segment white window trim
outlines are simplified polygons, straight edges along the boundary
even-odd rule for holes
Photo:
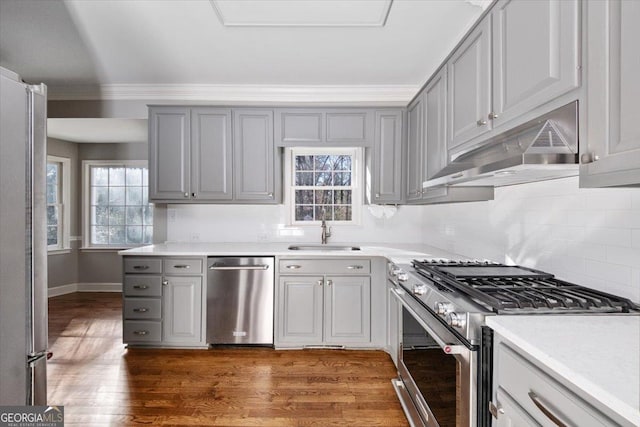
[[[322,221],[295,221],[295,188],[293,184],[295,179],[294,160],[294,155],[306,155],[343,154],[353,156],[352,169],[352,221],[325,221],[333,226],[356,226],[361,224],[361,214],[364,201],[363,183],[364,177],[362,172],[364,164],[364,150],[360,147],[293,147],[291,148],[285,148],[285,172],[284,181],[285,189],[284,193],[285,199],[287,225],[299,227],[310,226],[316,227],[320,225]]]
[[[53,246],[48,246],[48,254],[57,254],[70,253],[71,248],[70,243],[70,213],[71,209],[70,202],[71,180],[70,181],[71,165],[71,158],[47,155],[47,163],[61,163],[61,169],[59,172],[61,179],[59,182],[61,194],[61,203],[62,207],[61,218],[61,222],[59,219],[59,234],[58,245]]]
[[[90,239],[90,172],[90,167],[95,166],[113,166],[136,167],[141,167],[148,168],[148,162],[144,160],[82,160],[82,216],[83,220],[82,225],[83,232],[82,239],[82,244],[81,251],[107,252],[144,246],[147,244],[137,245],[92,245]]]

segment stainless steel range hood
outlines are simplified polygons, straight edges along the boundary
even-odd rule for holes
[[[502,186],[578,175],[578,105],[576,101],[488,140],[480,146],[456,154],[448,166],[441,171],[432,179],[423,183],[424,189],[444,185],[487,186]]]

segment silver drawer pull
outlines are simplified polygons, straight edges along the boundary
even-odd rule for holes
[[[287,265],[286,268],[289,269],[293,270],[298,269],[302,268],[301,267],[300,265]]]
[[[565,422],[561,420],[559,416],[553,413],[553,411],[545,406],[535,392],[529,391],[528,395],[533,402],[540,411],[551,421],[559,427],[565,427],[569,426]]]
[[[267,270],[269,267],[269,265],[247,265],[231,266],[213,265],[209,267],[209,270],[221,271],[246,270]]]
[[[139,307],[141,308],[135,308],[134,307],[133,312],[140,313],[144,313],[149,311],[149,309],[144,307]]]
[[[133,285],[133,288],[136,289],[141,290],[145,290],[149,288],[147,285]]]
[[[351,265],[346,267],[348,268],[346,269],[353,270],[358,270],[363,269],[363,266],[361,265]]]
[[[183,264],[181,265],[174,265],[174,268],[179,269],[188,269],[192,266]]]
[[[137,265],[133,266],[133,269],[138,270],[145,270],[149,269],[149,266],[147,265]]]
[[[140,330],[132,332],[136,335],[143,336],[148,334],[149,332],[145,330]]]

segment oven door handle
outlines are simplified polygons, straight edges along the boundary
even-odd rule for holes
[[[390,289],[393,295],[414,318],[429,334],[431,337],[446,354],[454,355],[467,353],[469,350],[463,345],[454,345],[445,343],[429,325],[421,319],[419,315],[403,300],[402,295],[397,289]]]

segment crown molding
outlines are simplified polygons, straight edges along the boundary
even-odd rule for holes
[[[48,86],[48,100],[125,100],[170,101],[242,102],[251,103],[267,102],[290,103],[332,103],[406,105],[421,88],[417,85],[268,85],[213,85],[209,84],[195,85],[166,84],[162,85],[140,84],[114,84],[95,86]]]

